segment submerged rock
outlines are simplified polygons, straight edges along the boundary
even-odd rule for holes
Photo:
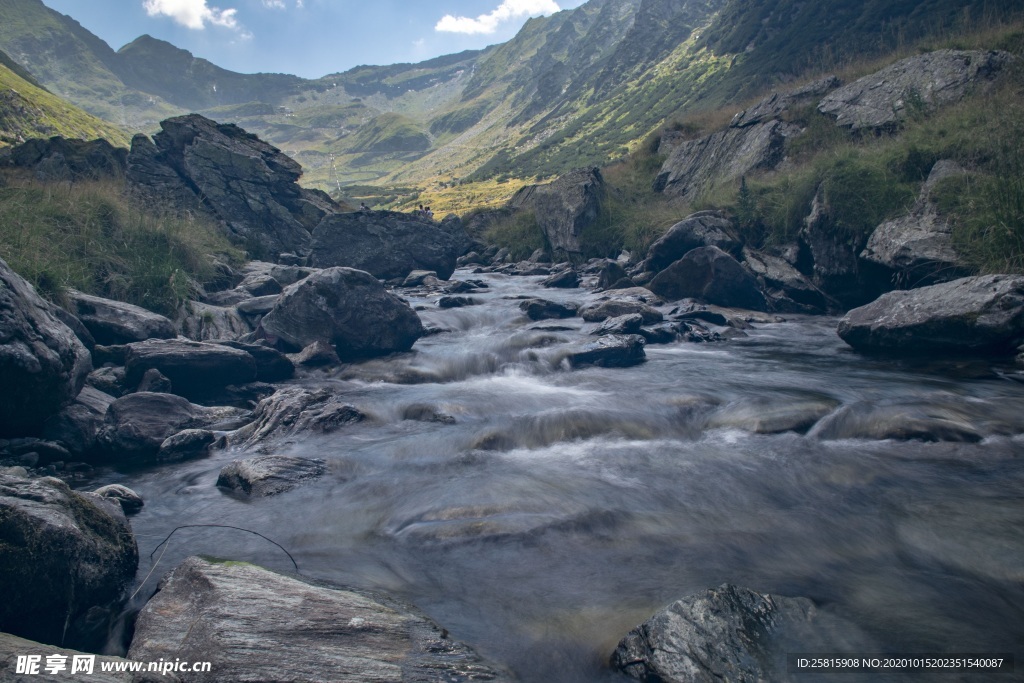
[[[318,478],[327,472],[326,461],[322,460],[279,455],[267,455],[233,461],[221,469],[217,481],[217,486],[247,494],[256,497],[270,496],[290,490],[304,481]]]
[[[283,683],[327,680],[356,683],[415,683],[512,680],[509,675],[484,660],[412,608],[385,596],[322,585],[305,579],[286,576],[244,563],[220,563],[193,557],[186,560],[161,582],[158,592],[140,612],[129,657],[134,660],[182,659],[212,662],[212,673],[191,675],[189,681],[226,683],[271,680]],[[273,655],[254,657],[254,653]]]
[[[343,402],[342,398],[325,389],[313,391],[297,387],[288,387],[260,401],[255,410],[253,421],[238,430],[229,437],[231,444],[247,450],[272,439],[279,439],[306,432],[330,433],[346,425],[356,423],[366,419],[366,415],[353,406]]]
[[[810,432],[808,436],[825,440],[847,439],[896,440],[917,440],[931,442],[946,441],[975,443],[982,440],[983,435],[974,422],[981,422],[980,416],[972,416],[966,411],[943,403],[926,403],[901,405],[888,403],[882,404],[859,402],[842,408],[822,419]]]

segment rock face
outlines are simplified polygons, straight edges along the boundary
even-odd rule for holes
[[[859,306],[872,298],[861,269],[858,255],[864,248],[867,237],[855,237],[842,234],[836,228],[831,205],[825,187],[820,186],[814,197],[809,215],[805,219],[799,235],[801,241],[807,248],[813,260],[813,266],[810,270],[813,284],[847,307]]]
[[[256,363],[249,353],[223,345],[172,339],[154,340],[129,344],[125,365],[127,386],[136,387],[147,370],[155,369],[169,379],[174,393],[191,398],[200,398],[214,394],[229,385],[247,383],[256,379]]]
[[[71,330],[53,314],[53,307],[42,299],[26,281],[11,270],[4,261],[0,259],[0,437],[29,435],[38,432],[44,421],[74,399],[80,391],[91,368],[91,359],[88,351]]]
[[[734,230],[731,222],[721,213],[713,211],[703,211],[691,215],[669,228],[665,234],[651,245],[642,269],[656,273],[664,269],[694,249],[701,247],[714,246],[728,253],[734,254],[738,253],[741,243]]]
[[[128,658],[147,661],[183,659],[212,662],[212,673],[188,675],[187,681],[225,683],[260,680],[287,683],[321,680],[358,683],[493,681],[510,681],[508,675],[481,659],[465,645],[449,639],[434,623],[394,600],[366,593],[339,589],[277,574],[255,566],[237,563],[213,563],[192,556],[161,582],[159,590],[140,613]],[[270,653],[274,656],[253,657],[253,653]]]
[[[275,495],[292,489],[303,481],[318,478],[327,471],[326,460],[277,455],[265,455],[242,460],[235,460],[222,468],[218,477],[217,486],[241,492],[256,497]]]
[[[675,602],[633,630],[620,642],[611,659],[612,667],[640,681],[670,683],[716,683],[720,681],[790,681],[798,678],[787,673],[786,652],[836,652],[864,650],[865,639],[856,627],[834,616],[821,612],[806,598],[777,597],[726,584],[715,589],[710,589]]]
[[[840,85],[839,79],[834,76],[828,76],[790,91],[772,93],[753,106],[736,114],[731,122],[729,127],[738,128],[746,127],[781,117],[786,111],[796,104],[813,97],[821,96]]]
[[[194,113],[161,121],[162,131],[150,139],[140,135],[135,136],[127,162],[127,178],[135,188],[160,200],[202,206],[223,222],[229,237],[256,255],[263,253],[275,256],[282,252],[308,252],[311,232],[324,216],[339,209],[324,193],[301,188],[297,183],[302,167],[277,149],[232,124],[219,124]]]
[[[81,180],[122,177],[125,171],[127,150],[115,147],[103,139],[87,141],[56,136],[48,139],[34,138],[11,149],[8,161],[11,165],[32,170],[38,179],[44,181]]]
[[[1024,340],[1024,276],[988,275],[961,279],[912,290],[888,292],[871,303],[848,312],[838,325],[839,337],[855,348],[865,350],[916,352],[995,352],[1012,353]]]
[[[462,243],[454,234],[436,223],[417,218],[409,214],[383,211],[330,214],[314,229],[311,250],[313,266],[321,268],[341,266],[366,271],[381,279],[404,278],[414,270],[434,270],[439,278],[446,280],[453,274]]]
[[[287,288],[271,312],[264,317],[261,324],[266,337],[281,344],[289,351],[298,351],[316,341],[325,341],[334,345],[340,358],[351,359],[408,350],[423,333],[422,323],[407,302],[385,290],[377,279],[365,271],[337,267],[323,270]]]
[[[134,305],[110,300],[70,290],[68,296],[74,314],[85,326],[98,344],[107,345],[127,344],[153,338],[168,339],[177,336],[173,323],[165,317]]]
[[[968,269],[952,245],[951,225],[941,214],[931,194],[937,184],[947,178],[962,175],[967,172],[954,162],[940,161],[934,165],[916,203],[907,215],[886,222],[878,226],[869,238],[859,258],[879,268],[883,279],[912,287],[934,284],[966,276]]]
[[[716,247],[710,246],[693,250],[658,274],[649,285],[651,291],[668,300],[676,300],[691,297],[710,304],[755,310],[766,311],[766,301],[757,286],[756,280],[732,257]]]
[[[1004,69],[1013,58],[1010,54],[1003,52],[939,50],[901,60],[890,66],[838,89],[822,99],[817,108],[820,112],[834,116],[838,125],[849,127],[854,130],[890,128],[914,110],[924,111],[959,101],[976,82],[990,79]]]
[[[693,202],[717,183],[736,180],[753,171],[775,168],[784,158],[786,139],[801,133],[801,128],[775,119],[741,127],[731,127],[699,139],[684,142],[678,145],[664,163],[654,183],[654,190]]]
[[[559,255],[578,254],[582,252],[581,235],[598,221],[601,213],[601,204],[605,194],[604,182],[598,168],[575,170],[546,185],[527,186],[518,191],[509,202],[510,207],[520,210],[532,211],[535,215],[537,223],[552,251]]]
[[[32,480],[0,475],[0,582],[8,588],[0,605],[0,630],[41,642],[77,644],[94,640],[93,627],[106,636],[106,620],[98,618],[100,613],[114,606],[135,574],[138,562],[137,548],[129,526],[118,503],[72,491],[64,482],[54,478]]]

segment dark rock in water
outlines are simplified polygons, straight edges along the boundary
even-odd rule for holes
[[[84,675],[90,683],[156,683],[160,680],[164,683],[183,683],[177,675],[169,671],[166,676],[158,673],[131,673],[129,660],[119,657],[94,654],[24,639],[8,634],[0,633],[0,679],[20,683],[27,681],[34,683],[66,683],[74,678],[68,675],[76,656],[91,658],[94,663],[93,673]],[[18,657],[33,656],[39,657],[39,673],[25,676],[15,673],[18,669]],[[47,657],[55,655],[66,657],[67,669],[53,674],[48,673],[46,667]],[[104,666],[110,666],[110,671],[105,671]]]
[[[170,200],[181,206],[200,206],[224,223],[229,238],[253,252],[274,255],[284,252],[308,252],[312,229],[327,215],[340,209],[324,192],[301,188],[297,182],[302,172],[300,165],[272,146],[232,124],[219,124],[194,113],[161,121],[162,130],[151,139],[136,134],[127,162],[127,179],[138,192],[165,201]]]
[[[477,305],[481,302],[471,297],[457,296],[442,296],[438,301],[438,307],[444,309],[459,308],[469,306]]]
[[[368,273],[348,268],[331,268],[319,272],[287,288],[272,311],[265,316],[261,324],[267,338],[277,340],[288,349],[296,351],[317,340],[332,343],[343,360],[408,350],[423,333],[423,327],[418,317],[406,301],[386,291],[377,279]]]
[[[205,457],[218,441],[218,437],[214,432],[203,429],[186,429],[166,438],[160,445],[156,458],[159,462],[177,461],[196,458]]]
[[[173,393],[171,381],[158,370],[153,367],[145,371],[138,385],[135,389],[136,392]]]
[[[353,406],[343,403],[339,397],[326,390],[311,391],[297,387],[288,387],[259,402],[255,410],[253,421],[229,436],[230,443],[243,449],[251,448],[271,439],[281,439],[305,432],[330,433],[346,425],[360,422],[368,417]]]
[[[599,289],[625,288],[623,287],[613,287],[623,280],[631,282],[625,269],[619,262],[612,260],[606,260],[599,272],[597,284]],[[625,285],[630,287],[635,285],[631,284]]]
[[[278,455],[266,455],[233,461],[221,469],[216,486],[258,497],[275,495],[290,490],[304,481],[318,478],[327,472],[326,460]]]
[[[130,344],[126,359],[126,381],[129,386],[137,386],[146,371],[156,369],[172,382],[174,393],[191,398],[202,398],[214,394],[227,385],[248,383],[256,378],[256,364],[252,356],[244,351],[217,344],[188,341],[175,339],[171,340],[151,340]]]
[[[908,291],[894,291],[883,295],[874,302],[848,312],[838,325],[838,336],[858,350],[904,352],[993,352],[1011,354],[1024,342],[1024,276],[1010,275],[988,275],[965,278]]]
[[[637,313],[641,315],[644,324],[653,324],[663,321],[663,314],[651,306],[642,302],[630,299],[613,299],[589,305],[579,311],[580,316],[587,322],[602,322],[609,318]]]
[[[440,283],[437,272],[430,270],[413,270],[404,279],[401,286],[403,288],[408,288],[424,286],[432,286]]]
[[[125,486],[118,484],[110,484],[99,488],[92,492],[93,495],[103,498],[116,501],[121,507],[125,514],[130,514],[139,511],[145,505],[142,497],[133,490]]]
[[[824,418],[809,432],[809,436],[825,440],[849,439],[894,440],[919,440],[929,442],[945,441],[974,443],[982,440],[983,436],[974,422],[982,422],[981,416],[972,416],[966,411],[953,406],[936,403],[903,405],[864,403],[856,403],[842,408]]]
[[[542,286],[550,288],[577,288],[579,285],[579,277],[577,273],[574,269],[569,268],[558,272],[556,272],[541,282]]]
[[[194,557],[187,559],[161,582],[159,590],[140,613],[128,658],[140,661],[210,661],[214,673],[208,678],[189,679],[236,683],[244,681],[274,681],[278,683],[325,681],[360,683],[435,683],[512,680],[509,675],[484,660],[412,608],[390,598],[366,592],[333,587],[297,577],[284,576],[246,563],[209,561]],[[253,653],[274,653],[270,656],[253,657]]]
[[[55,415],[50,417],[44,424],[42,433],[44,438],[62,443],[75,457],[82,457],[91,453],[96,446],[98,432],[102,428],[107,410],[115,397],[86,385],[73,402]]]
[[[836,90],[822,99],[818,106],[819,112],[835,116],[837,124],[857,130],[866,129],[890,129],[915,110],[921,113],[960,101],[973,85],[991,79],[1009,65],[1013,58],[1009,53],[994,51],[937,50],[904,59]]]
[[[638,332],[645,340],[647,344],[669,344],[675,342],[679,337],[679,331],[677,326],[669,323],[664,323],[653,327],[641,328]]]
[[[699,247],[714,246],[730,254],[738,253],[741,243],[735,232],[732,224],[724,214],[714,211],[703,211],[691,215],[669,228],[667,232],[651,245],[641,269],[657,273],[684,256],[690,251]]]
[[[601,203],[605,193],[604,181],[598,168],[574,170],[545,185],[533,185],[524,187],[515,194],[509,202],[509,206],[517,210],[532,212],[535,216],[537,224],[551,249],[556,255],[577,254],[582,253],[581,238],[582,234],[597,223],[601,213]]]
[[[86,327],[99,345],[114,345],[142,341],[152,338],[169,339],[177,335],[174,325],[168,318],[133,305],[86,294],[73,290],[68,290],[68,297],[73,312]]]
[[[444,424],[455,424],[456,420],[453,416],[439,411],[433,406],[426,404],[415,404],[404,407],[402,414],[402,419],[424,422],[436,422]]]
[[[113,401],[107,412],[104,425],[97,437],[97,444],[103,455],[121,462],[144,462],[154,459],[165,439],[185,429],[198,426],[201,421],[202,409],[180,396],[158,393],[134,393]]]
[[[565,357],[573,368],[591,365],[602,367],[627,367],[639,364],[646,360],[646,355],[644,351],[644,338],[638,335],[606,335],[592,342],[587,342],[574,345]]]
[[[795,681],[803,678],[788,672],[787,657],[788,652],[841,652],[870,651],[869,640],[855,625],[818,609],[809,599],[783,597],[757,593],[745,588],[724,584],[673,603],[633,630],[621,641],[611,657],[611,667],[641,681],[669,683],[719,683],[723,681]]]
[[[37,138],[29,140],[12,148],[7,158],[11,165],[33,171],[37,179],[48,182],[75,180],[93,180],[123,177],[126,166],[127,150],[115,146],[103,138],[87,141],[56,136],[48,139]]]
[[[32,480],[0,475],[0,517],[2,521],[3,551],[0,555],[0,584],[9,588],[0,604],[0,630],[41,642],[97,646],[105,639],[108,620],[118,611],[117,604],[137,571],[138,553],[130,527],[117,503],[93,496],[76,493],[60,480],[48,477]]]
[[[596,330],[594,330],[591,334],[596,336],[630,334],[640,334],[643,321],[642,315],[638,313],[633,313],[606,319]]]
[[[294,364],[283,354],[276,350],[260,344],[251,344],[235,341],[223,341],[218,343],[228,347],[243,351],[252,356],[256,366],[256,382],[276,382],[289,379],[294,376],[295,370]]]
[[[433,270],[441,280],[447,280],[454,271],[459,253],[459,243],[451,234],[436,224],[405,213],[383,211],[330,214],[314,229],[311,247],[313,265],[319,268],[344,267],[367,271],[379,279],[405,278],[414,270]]]
[[[804,433],[836,408],[838,401],[828,398],[792,398],[780,397],[773,399],[743,401],[723,406],[710,416],[706,426],[710,428],[732,428],[762,434],[773,434],[791,431]]]
[[[88,351],[70,328],[53,313],[53,306],[42,299],[26,281],[11,270],[4,261],[0,259],[0,438],[37,434],[45,420],[72,402],[81,389],[91,369],[91,358]]]
[[[577,315],[578,309],[576,305],[572,304],[563,304],[543,299],[530,299],[520,303],[519,308],[532,320],[560,319],[573,317]]]
[[[329,365],[336,365],[341,362],[334,347],[330,343],[318,340],[313,342],[305,347],[297,354],[293,356],[295,364],[309,367],[313,367]]]
[[[758,289],[756,280],[731,256],[714,246],[694,249],[662,271],[650,282],[649,287],[654,293],[669,300],[675,300],[691,297],[711,304],[766,311],[766,302],[763,295]]]

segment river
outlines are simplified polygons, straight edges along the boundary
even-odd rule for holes
[[[312,374],[292,383],[332,389],[372,418],[329,435],[306,435],[275,443],[272,452],[325,458],[329,474],[278,496],[245,501],[215,488],[219,468],[245,453],[221,450],[209,458],[128,473],[106,472],[96,484],[120,482],[142,494],[147,504],[131,521],[140,547],[139,582],[153,569],[148,555],[177,525],[221,523],[258,531],[290,551],[305,576],[393,593],[413,603],[483,655],[506,664],[524,681],[619,681],[604,663],[627,630],[677,598],[727,581],[762,592],[812,598],[820,607],[857,625],[889,652],[1014,652],[1024,667],[1024,385],[1011,369],[973,361],[934,363],[869,358],[852,351],[834,334],[836,319],[812,318],[757,324],[745,336],[720,343],[648,345],[646,363],[630,368],[569,370],[560,360],[564,346],[596,327],[579,320],[534,322],[519,313],[517,296],[583,303],[597,297],[589,291],[541,289],[538,278],[457,272],[455,277],[479,278],[491,286],[474,307],[438,310],[435,296],[411,297],[426,325],[452,330],[421,339],[410,354]],[[782,405],[847,405],[969,420],[985,437],[978,443],[821,438],[792,432],[764,434],[749,430],[759,416]],[[209,554],[291,571],[291,562],[281,550],[251,534],[204,528],[177,531],[133,605],[137,609],[161,576],[191,554]],[[455,423],[403,419],[413,406],[451,416]]]

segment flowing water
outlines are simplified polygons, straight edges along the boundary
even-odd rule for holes
[[[1024,665],[1024,428],[1024,386],[1007,370],[969,362],[936,365],[869,358],[853,352],[834,334],[835,319],[813,318],[758,324],[743,337],[720,343],[647,346],[647,362],[633,368],[567,370],[563,348],[596,327],[576,319],[535,323],[519,314],[517,295],[586,303],[596,295],[580,290],[544,290],[535,278],[482,275],[490,287],[478,306],[440,311],[431,297],[413,298],[426,325],[451,330],[418,341],[415,352],[296,380],[295,384],[330,388],[372,418],[328,435],[298,435],[276,444],[273,452],[327,459],[329,474],[278,496],[245,501],[214,487],[221,466],[246,454],[228,450],[200,460],[104,478],[133,487],[147,504],[131,521],[140,546],[140,582],[153,567],[147,556],[177,525],[210,523],[234,525],[260,532],[288,549],[305,575],[403,596],[485,656],[506,664],[524,681],[619,681],[606,667],[607,657],[629,629],[678,597],[727,582],[782,595],[804,596],[858,626],[882,652],[1017,652],[1018,670]],[[759,419],[779,409],[853,406],[880,415],[909,411],[971,424],[986,436],[978,443],[823,438],[819,433],[755,433]],[[209,554],[292,570],[284,552],[253,535],[227,530],[184,529],[174,535],[136,603],[152,592],[159,577],[190,554]],[[455,423],[402,419],[413,413],[451,415]]]

